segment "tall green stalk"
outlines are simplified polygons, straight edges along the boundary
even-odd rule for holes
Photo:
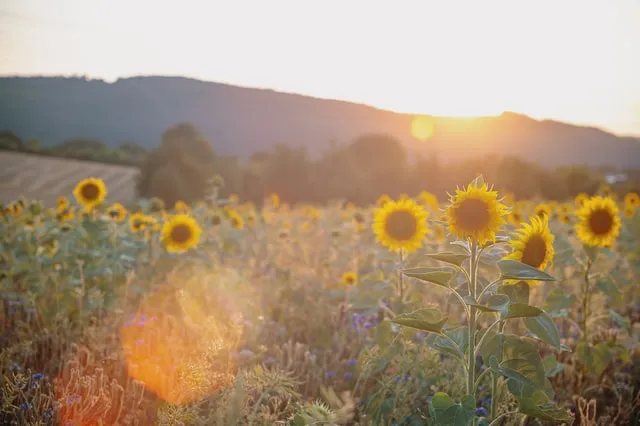
[[[468,312],[469,335],[468,348],[468,373],[467,394],[471,395],[475,398],[475,341],[476,319],[476,309],[474,306],[470,306]],[[469,290],[470,296],[475,299],[477,287],[477,266],[478,248],[477,243],[473,242],[471,245]]]

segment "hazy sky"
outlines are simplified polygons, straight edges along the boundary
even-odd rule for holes
[[[182,75],[203,79],[353,101],[398,111],[442,115],[493,115],[509,109],[536,117],[591,124],[620,133],[640,134],[640,0],[439,0],[403,1],[347,0],[289,1],[267,0],[172,0],[0,0],[0,74],[81,74],[114,81],[117,77],[143,74]]]

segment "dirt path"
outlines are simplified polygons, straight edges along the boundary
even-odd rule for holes
[[[9,202],[23,195],[29,199],[36,199],[41,200],[48,206],[53,206],[57,197],[61,195],[72,196],[73,189],[78,181],[89,176],[103,178],[108,188],[108,202],[119,201],[125,203],[135,199],[135,181],[138,169],[133,167],[98,163],[78,160],[49,157],[2,151],[0,151],[0,203]]]

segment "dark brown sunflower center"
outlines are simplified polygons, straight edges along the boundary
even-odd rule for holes
[[[110,214],[111,218],[116,218],[120,216],[120,212],[119,211],[114,209],[114,210],[109,211],[109,216]]]
[[[99,188],[96,184],[92,183],[87,183],[82,186],[81,191],[83,198],[87,200],[92,201],[97,199],[100,193],[100,189]]]
[[[543,238],[539,235],[532,235],[526,243],[523,251],[522,258],[521,262],[526,264],[535,268],[539,268],[544,261],[547,253],[547,249],[546,244]]]
[[[595,210],[589,217],[589,226],[592,232],[597,235],[603,235],[608,234],[611,230],[613,226],[614,221],[612,215],[606,210],[601,209],[599,210]]]
[[[211,224],[215,226],[215,225],[219,225],[221,223],[221,219],[220,216],[216,215],[213,215],[211,219]]]
[[[544,209],[538,209],[538,211],[536,213],[537,216],[541,218],[545,218],[547,215],[548,214],[546,210]]]
[[[490,216],[487,204],[481,200],[475,199],[467,199],[462,202],[455,213],[457,225],[461,228],[467,231],[478,231],[484,228],[489,224]]]
[[[171,241],[178,243],[184,243],[188,241],[191,237],[191,231],[190,227],[184,224],[179,224],[174,226],[171,232]]]
[[[386,221],[385,226],[386,233],[394,239],[401,241],[406,241],[411,239],[416,233],[418,224],[415,217],[410,212],[402,210],[398,210],[389,214]]]
[[[353,284],[355,281],[355,277],[352,275],[348,275],[345,279],[345,281],[349,284]]]
[[[239,227],[241,223],[239,219],[234,217],[231,220],[232,227],[237,228]]]

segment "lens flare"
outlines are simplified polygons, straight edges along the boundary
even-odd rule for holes
[[[209,300],[211,296],[202,296],[202,290],[185,284],[179,288],[173,287],[159,292],[147,298],[136,313],[121,327],[120,332],[128,373],[131,377],[142,382],[147,389],[170,404],[183,404],[198,400],[231,384],[235,378],[236,367],[232,357],[242,335],[242,318],[240,314],[233,314],[225,300]]]

